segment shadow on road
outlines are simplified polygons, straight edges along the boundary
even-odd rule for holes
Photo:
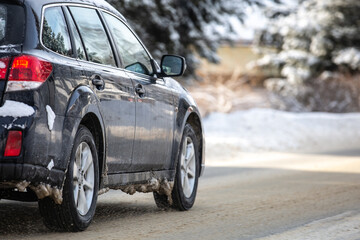
[[[200,179],[199,193],[194,209],[185,215],[199,222],[207,222],[210,218],[216,224],[226,223],[226,229],[233,229],[231,223],[243,223],[243,231],[248,231],[249,236],[264,236],[275,231],[276,227],[284,228],[284,223],[280,221],[283,215],[291,216],[293,222],[288,222],[286,226],[291,227],[307,223],[310,217],[320,218],[328,215],[329,211],[340,212],[351,210],[354,206],[354,195],[359,196],[360,188],[357,184],[360,180],[359,174],[352,173],[308,171],[273,168],[214,167],[207,167],[204,177]],[[38,208],[36,203],[26,203],[0,200],[0,239],[18,239],[22,238],[37,239],[47,239],[55,237],[54,239],[95,239],[90,237],[95,230],[99,235],[103,232],[110,236],[109,231],[120,226],[125,235],[137,228],[147,229],[153,224],[151,220],[153,216],[168,224],[169,219],[182,222],[185,214],[170,210],[169,212],[158,209],[150,195],[135,194],[133,198],[117,191],[112,191],[100,197],[94,221],[87,232],[75,234],[61,233],[53,233],[46,229],[42,222]],[[245,225],[254,221],[264,226],[262,235],[256,231],[251,232],[254,225]],[[299,209],[303,210],[304,216],[298,214]],[[272,220],[267,222],[267,212]],[[209,234],[215,229],[209,228]],[[234,225],[234,229],[242,229]],[[201,229],[208,228],[202,225]],[[117,239],[114,235],[112,239]],[[196,231],[195,227],[192,231]]]
[[[18,202],[16,201],[0,200],[0,239],[17,239],[22,236],[37,235],[44,237],[47,235],[55,233],[46,228],[43,224],[41,216],[36,202],[30,203]],[[96,226],[97,223],[104,223],[121,219],[127,218],[131,219],[136,217],[140,217],[146,215],[156,214],[173,211],[174,210],[164,210],[158,209],[153,201],[149,201],[149,204],[137,201],[136,194],[132,202],[126,201],[131,196],[125,196],[125,202],[123,201],[125,194],[119,191],[112,191],[107,198],[111,198],[111,202],[99,199],[97,206],[96,213],[91,226]]]

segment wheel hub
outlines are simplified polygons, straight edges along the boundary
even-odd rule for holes
[[[192,194],[194,190],[196,173],[196,167],[195,148],[192,139],[189,137],[187,137],[184,142],[181,157],[181,182],[183,190],[185,197],[189,198]]]
[[[95,177],[94,166],[93,159],[90,147],[86,142],[82,142],[78,147],[76,153],[74,164],[73,173],[73,185],[74,201],[78,211],[82,215],[86,215],[90,208],[92,203],[94,187]]]

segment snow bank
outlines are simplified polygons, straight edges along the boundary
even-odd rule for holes
[[[360,148],[360,114],[356,113],[352,114],[311,113],[296,113],[284,112],[271,109],[251,109],[253,110],[241,111],[229,114],[216,113],[212,114],[204,120],[207,147],[209,154],[207,155],[229,154],[241,151],[273,151],[296,152],[319,152],[340,151],[349,149]]]
[[[14,118],[31,116],[31,115],[35,113],[34,109],[28,105],[23,103],[9,100],[7,100],[1,108],[0,106],[0,117],[14,117]]]

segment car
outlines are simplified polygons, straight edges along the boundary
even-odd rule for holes
[[[89,226],[94,216],[98,195],[113,189],[121,190],[126,193],[145,192],[153,193],[156,205],[161,208],[174,208],[182,211],[190,209],[195,201],[199,177],[203,174],[205,159],[205,142],[202,122],[198,107],[186,89],[173,78],[183,75],[186,67],[185,58],[174,55],[164,55],[159,66],[152,56],[121,14],[107,2],[100,0],[70,0],[62,1],[40,0],[1,0],[0,5],[0,199],[27,201],[37,201],[45,225],[51,230],[64,231],[83,231]]]

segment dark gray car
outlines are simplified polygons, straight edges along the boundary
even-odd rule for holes
[[[198,180],[204,169],[204,139],[201,118],[195,102],[184,88],[171,77],[181,76],[186,68],[185,58],[173,55],[164,55],[159,66],[127,23],[124,17],[105,1],[91,0],[69,0],[61,2],[46,0],[13,0],[0,2],[0,198],[25,201],[37,201],[46,226],[55,230],[81,231],[88,227],[94,215],[98,195],[112,189],[119,189],[130,194],[137,192],[153,192],[156,205],[162,208],[172,207],[181,210],[189,210],[195,202]]]

